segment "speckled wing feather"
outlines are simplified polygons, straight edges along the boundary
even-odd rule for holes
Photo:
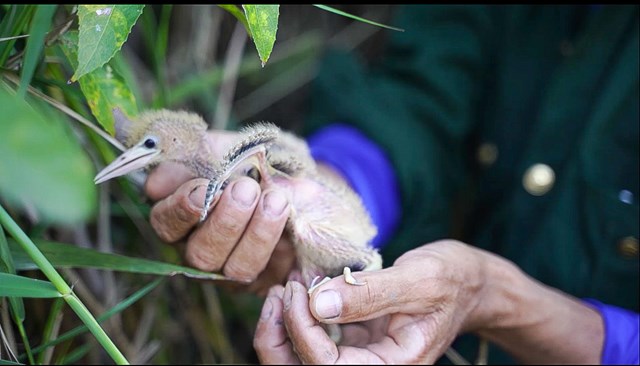
[[[280,129],[272,123],[262,122],[245,127],[240,131],[245,137],[228,151],[223,158],[219,167],[210,179],[206,192],[204,206],[201,213],[200,222],[206,220],[210,206],[217,193],[236,167],[243,161],[249,157],[261,151],[265,151],[268,145],[274,142],[279,137]]]

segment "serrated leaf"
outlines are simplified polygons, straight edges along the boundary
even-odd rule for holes
[[[79,32],[78,66],[70,81],[76,81],[82,76],[102,66],[109,61],[122,46],[126,40],[133,26],[142,12],[144,5],[78,5]]]
[[[248,25],[263,67],[268,60],[272,51],[276,39],[276,35],[278,27],[279,9],[279,5],[242,5],[244,10]]]
[[[38,280],[27,277],[4,273],[0,273],[0,297],[17,297],[40,298],[53,298],[62,296],[51,282],[47,281]]]
[[[84,75],[78,80],[81,89],[93,114],[102,127],[112,135],[115,133],[112,109],[117,106],[128,115],[133,116],[138,114],[136,100],[131,90],[122,76],[117,73],[108,63]],[[61,38],[60,46],[63,52],[74,68],[77,64],[78,32],[74,31],[69,31]]]
[[[93,179],[95,171],[89,159],[58,113],[42,103],[37,109],[0,85],[0,109],[5,117],[0,125],[0,134],[2,141],[0,150],[0,195],[15,207],[32,211],[43,221],[54,223],[76,223],[87,219],[95,212],[97,191]]]
[[[227,277],[213,273],[201,271],[193,268],[141,258],[130,257],[111,253],[107,253],[63,243],[40,240],[33,241],[54,267],[81,268],[88,268],[147,274],[171,276],[179,274],[195,278],[223,280]],[[36,269],[37,267],[29,257],[14,240],[8,240],[16,271]]]

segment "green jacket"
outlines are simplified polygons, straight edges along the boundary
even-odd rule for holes
[[[402,197],[402,220],[396,234],[383,251],[386,266],[405,251],[440,238],[453,237],[507,257],[539,281],[578,297],[591,297],[612,305],[639,311],[639,261],[638,250],[639,223],[639,6],[422,6],[415,5],[402,7],[392,25],[406,29],[404,33],[390,31],[385,56],[366,68],[352,53],[335,52],[327,53],[314,86],[307,134],[335,120],[354,124],[385,150],[396,170]]]

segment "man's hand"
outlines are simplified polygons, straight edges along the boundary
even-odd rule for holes
[[[255,334],[254,345],[262,363],[310,363],[321,364],[344,363],[433,363],[444,352],[463,326],[470,313],[477,307],[483,288],[482,267],[475,252],[466,250],[465,245],[453,242],[442,242],[421,247],[400,257],[392,267],[378,271],[355,273],[357,281],[367,283],[363,286],[350,286],[341,278],[336,278],[316,289],[309,298],[305,288],[299,283],[289,282],[284,290],[280,287],[270,289]],[[343,342],[336,346],[317,321],[325,323],[353,323],[343,325]]]
[[[249,284],[248,291],[264,294],[269,287],[277,283],[283,283],[295,265],[295,259],[292,245],[283,232],[289,213],[289,205],[283,192],[276,190],[262,191],[258,183],[250,178],[241,178],[230,183],[224,191],[203,225],[197,227],[208,181],[201,178],[194,179],[185,167],[172,163],[163,163],[151,172],[145,185],[147,195],[157,202],[152,208],[150,222],[161,239],[170,243],[186,241],[185,258],[188,264],[201,270],[221,273],[228,277]],[[220,159],[234,141],[236,134],[229,132],[212,132],[209,136],[211,152]]]
[[[429,244],[405,253],[392,267],[377,271],[354,273],[358,282],[366,282],[366,286],[350,286],[338,277],[317,288],[310,297],[300,283],[289,282],[284,289],[280,286],[273,287],[266,298],[254,338],[254,345],[261,363],[308,363],[321,364],[344,363],[362,364],[373,363],[432,363],[440,357],[459,333],[474,332],[502,347],[522,363],[598,363],[603,342],[603,326],[599,314],[570,296],[547,287],[528,277],[510,262],[495,255],[456,241],[446,240]],[[342,324],[343,342],[336,346],[318,322]]]

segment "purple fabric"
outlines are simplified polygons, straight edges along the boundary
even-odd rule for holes
[[[640,364],[640,342],[639,338],[640,320],[640,314],[615,306],[604,304],[594,299],[582,299],[589,305],[599,311],[603,319],[605,332],[603,350],[601,360],[601,364]]]
[[[401,216],[400,197],[394,170],[390,162],[381,148],[354,127],[337,123],[329,125],[307,138],[311,153],[315,160],[328,164],[342,174],[356,192],[360,195],[374,222],[378,229],[378,233],[371,244],[377,248],[382,248],[395,230]]]

